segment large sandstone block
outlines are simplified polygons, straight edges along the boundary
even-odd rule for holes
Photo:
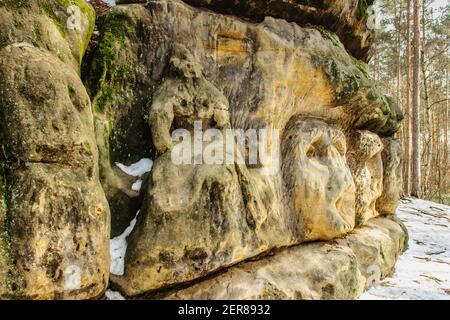
[[[93,120],[90,101],[85,88],[76,72],[50,53],[27,43],[14,43],[0,50],[0,80],[1,104],[0,117],[2,124],[0,135],[4,151],[1,156],[3,160],[31,162],[47,162],[73,164],[87,162],[93,167],[97,158],[96,142],[93,133]]]
[[[383,186],[383,164],[381,154],[384,145],[378,135],[368,131],[355,131],[349,137],[349,149],[347,153],[348,164],[352,172],[356,188],[355,199],[356,197],[356,204],[355,208],[356,214],[356,225],[362,225],[372,218],[379,214],[376,208],[376,203],[378,199],[382,194]]]
[[[101,296],[108,284],[109,272],[109,207],[99,182],[97,146],[90,100],[78,74],[82,57],[93,29],[95,17],[92,7],[83,1],[5,1],[0,6],[0,35],[2,39],[0,50],[0,172],[0,298],[43,299],[88,299]],[[75,31],[65,27],[70,14],[69,6],[73,3],[80,8],[80,23]]]
[[[101,180],[110,204],[120,204],[108,190],[121,190],[132,202],[134,196],[129,191],[130,186],[111,164],[117,161],[126,162],[143,155],[143,150],[157,159],[143,191],[144,199],[136,227],[130,236],[124,276],[111,279],[126,295],[135,295],[197,279],[218,270],[277,248],[301,243],[310,240],[329,240],[349,233],[358,221],[355,206],[361,213],[360,224],[376,214],[375,203],[381,191],[381,149],[375,152],[380,162],[370,161],[375,155],[356,154],[355,161],[374,172],[373,191],[366,200],[361,183],[359,194],[346,159],[347,145],[345,134],[358,129],[370,129],[374,137],[391,134],[397,130],[402,116],[394,102],[380,93],[367,73],[365,65],[351,57],[337,38],[330,33],[269,17],[257,24],[189,6],[181,1],[150,1],[144,5],[135,4],[114,7],[101,20],[103,38],[90,63],[90,71],[84,77],[94,104],[95,127],[100,154]],[[268,145],[273,152],[278,146],[281,151],[280,170],[269,176],[259,174],[267,165],[175,165],[170,157],[174,144],[171,134],[178,128],[192,132],[194,120],[200,120],[204,128],[227,129],[267,129],[280,132],[281,140]],[[120,215],[126,206],[114,205],[113,215]],[[134,145],[127,144],[132,133],[140,137]]]
[[[82,0],[28,0],[0,2],[0,298],[62,299],[86,299],[99,297],[109,284],[109,208],[113,209],[113,236],[121,233],[140,207],[136,225],[128,239],[124,276],[111,276],[112,283],[129,297],[201,280],[186,290],[168,293],[168,298],[245,298],[331,299],[355,298],[372,283],[374,267],[379,277],[388,275],[405,243],[405,231],[396,217],[382,218],[377,215],[393,213],[399,196],[400,148],[389,136],[397,131],[403,116],[394,100],[382,94],[369,76],[366,65],[349,54],[367,59],[372,35],[365,27],[365,6],[359,1],[258,1],[209,1],[153,0],[113,7],[97,21],[100,33],[81,71],[86,89],[79,78],[81,61],[94,28],[93,8]],[[246,136],[230,163],[213,153],[217,162],[208,163],[198,154],[181,155],[191,163],[178,163],[173,157],[182,145],[173,132],[188,134],[187,142],[197,142],[195,132],[199,125],[219,136],[231,130],[269,133],[262,140],[245,145],[252,136]],[[153,171],[142,177],[142,191],[130,188],[135,179],[119,169],[116,163],[128,164],[144,157],[154,159]],[[80,24],[72,29],[73,10],[80,9]],[[230,271],[201,282],[202,278],[227,267]],[[201,145],[200,151],[212,158],[211,145]],[[259,149],[259,156],[251,161],[253,148]],[[260,152],[273,155],[267,162]],[[224,147],[225,140],[215,145]]]
[[[0,259],[6,267],[0,270],[0,298],[43,299],[87,299],[101,296],[108,283],[109,259],[109,218],[108,205],[96,176],[87,176],[83,168],[77,168],[56,164],[30,163],[19,166],[9,167],[5,179],[7,187],[6,194],[2,194],[6,202],[0,219],[1,223]]]
[[[183,0],[186,2],[195,6],[205,7],[220,12],[234,15],[246,18],[248,20],[260,22],[267,16],[283,19],[290,22],[294,22],[302,26],[309,25],[321,26],[337,34],[342,42],[350,53],[357,58],[366,61],[370,60],[371,54],[371,48],[374,38],[374,30],[370,30],[367,26],[367,21],[368,17],[367,10],[368,6],[374,4],[373,0],[366,1],[352,0],[335,0],[315,1],[293,0],[192,0]]]
[[[226,272],[195,284],[188,288],[168,293],[165,299],[184,299],[188,300],[207,299],[241,300],[262,299],[356,299],[366,289],[381,279],[393,273],[395,262],[399,255],[405,248],[407,235],[400,221],[387,218],[375,218],[362,228],[337,241],[323,242],[304,244],[278,252],[272,256],[257,261],[244,263],[230,269]]]
[[[174,43],[183,44],[201,65],[206,78],[225,96],[230,106],[230,120],[232,128],[275,128],[282,131],[291,118],[299,115],[316,117],[335,124],[345,132],[354,127],[371,130],[385,136],[397,131],[402,115],[395,103],[380,93],[371,80],[364,64],[350,57],[340,42],[332,33],[309,28],[302,28],[295,24],[269,17],[257,24],[248,23],[236,18],[190,7],[181,1],[170,1],[150,1],[145,5],[134,4],[114,7],[101,19],[102,39],[84,76],[94,106],[97,138],[100,154],[101,180],[115,215],[134,216],[130,209],[139,205],[138,194],[128,191],[131,183],[112,165],[116,162],[131,163],[143,157],[153,158],[155,154],[147,119],[147,109],[168,65]]]
[[[79,71],[83,56],[88,46],[89,40],[94,30],[95,20],[95,10],[84,0],[25,0],[21,1],[8,0],[0,2],[0,49],[5,46],[15,43],[25,42],[50,52],[55,56],[68,65]],[[75,5],[79,8],[80,18],[79,23],[72,29],[67,27],[69,19],[72,15],[69,9],[70,5]]]
[[[288,201],[293,207],[295,215],[298,220],[297,231],[304,233],[304,240],[310,241],[317,240],[329,240],[345,234],[353,229],[355,224],[355,184],[345,158],[346,152],[346,138],[341,131],[319,120],[311,118],[293,117],[287,125],[284,132],[282,151],[282,171],[285,188],[283,192],[289,195]]]

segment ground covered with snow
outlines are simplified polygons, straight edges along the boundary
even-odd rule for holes
[[[450,299],[450,207],[432,202],[415,199],[404,199],[401,203],[397,212],[398,217],[404,222],[408,229],[409,235],[409,248],[399,259],[396,265],[396,271],[393,276],[382,281],[363,295],[360,299],[369,300],[425,300]]]

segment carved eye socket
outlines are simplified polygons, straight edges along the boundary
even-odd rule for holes
[[[310,147],[309,145],[308,151],[307,149],[306,155],[308,158],[312,158],[316,156],[317,152],[317,149],[313,146],[315,145],[311,145]]]

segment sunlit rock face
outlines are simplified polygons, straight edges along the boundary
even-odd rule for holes
[[[298,117],[291,119],[285,129],[283,140],[283,179],[285,186],[285,192],[290,195],[289,202],[298,218],[298,229],[304,231],[304,240],[328,240],[347,233],[353,229],[355,221],[355,185],[345,158],[346,152],[346,140],[342,131],[321,121],[316,119]]]
[[[368,131],[354,131],[349,138],[349,150],[347,156],[349,165],[351,169],[355,183],[356,189],[356,204],[355,208],[356,214],[356,225],[362,225],[370,219],[378,215],[376,208],[376,201],[381,196],[383,184],[383,165],[381,155],[383,148],[383,144],[378,135]]]
[[[400,253],[404,251],[407,240],[402,223],[396,218],[378,218],[373,219],[365,226],[355,230],[344,238],[338,239],[334,241],[305,244],[288,249],[273,256],[239,265],[224,273],[213,276],[187,288],[166,293],[162,297],[166,299],[197,300],[205,299],[220,300],[252,300],[256,299],[271,300],[284,300],[355,299],[379,277],[385,277],[392,274],[395,263]]]
[[[267,16],[283,19],[289,22],[295,22],[302,26],[311,25],[321,26],[326,29],[338,35],[348,51],[357,58],[365,61],[369,60],[371,55],[370,48],[374,39],[373,30],[368,29],[367,22],[368,17],[367,8],[375,1],[343,0],[307,1],[303,0],[190,0],[183,0],[191,5],[208,8],[212,10],[245,18],[247,20],[259,22],[263,20]]]
[[[0,4],[0,199],[0,297],[89,299],[101,296],[109,282],[127,296],[153,293],[197,281],[228,268],[232,277],[219,277],[220,284],[205,281],[174,296],[184,298],[356,298],[367,286],[373,264],[383,277],[390,273],[407,236],[396,216],[376,217],[394,212],[399,199],[401,149],[391,137],[398,129],[403,116],[394,100],[379,92],[361,60],[369,57],[371,34],[365,27],[364,8],[356,1],[264,1],[234,1],[241,14],[226,1],[149,0],[144,3],[115,6],[98,18],[99,35],[81,63],[94,23],[92,7],[82,0],[72,1],[82,10],[78,31],[63,29],[71,11],[62,1],[29,1],[25,7]],[[127,240],[124,276],[109,275],[109,238],[121,234],[140,210],[137,223]],[[155,160],[150,172],[140,175],[142,189],[133,188],[137,178],[121,170],[142,158]],[[230,140],[237,148],[227,149]]]
[[[78,73],[81,59],[94,25],[94,13],[92,8],[82,1],[77,2],[82,6],[79,33],[66,30],[64,39],[58,27],[68,19],[67,7],[58,2],[27,1],[22,3],[25,7],[19,8],[8,1],[0,7],[0,38],[6,41],[0,49],[0,140],[1,148],[0,169],[0,298],[39,299],[87,299],[101,296],[107,285],[109,273],[109,207],[99,180],[97,143],[95,138],[90,99]]]
[[[384,214],[394,214],[398,206],[402,191],[402,151],[401,142],[393,138],[385,138],[383,140],[384,148],[382,152],[383,170],[383,189],[381,197],[377,200],[376,207],[377,211]]]
[[[352,137],[357,130],[368,129],[367,134],[381,144],[380,135],[389,135],[398,129],[402,115],[397,106],[375,87],[366,70],[366,66],[349,55],[337,36],[328,32],[269,17],[256,24],[187,5],[181,1],[150,1],[144,5],[136,4],[115,7],[102,18],[103,40],[91,58],[89,70],[84,79],[93,98],[97,137],[103,140],[106,132],[117,132],[107,137],[108,144],[99,141],[100,166],[109,170],[111,159],[124,153],[111,152],[111,146],[123,143],[121,136],[130,136],[133,129],[115,121],[133,110],[142,110],[156,160],[141,193],[143,203],[137,225],[129,239],[124,276],[111,278],[114,285],[127,295],[132,296],[201,278],[215,271],[280,248],[314,240],[329,240],[346,234],[376,215],[375,201],[381,195],[382,179],[381,146],[366,154],[362,151],[355,152]],[[205,129],[215,129],[223,134],[227,129],[248,130],[265,130],[278,134],[279,140],[270,134],[265,147],[268,152],[278,153],[280,157],[249,164],[249,147],[243,150],[244,163],[192,164],[174,164],[172,153],[179,152],[177,140],[171,136],[176,130],[185,129],[193,136],[196,120]],[[114,49],[112,55],[104,56],[107,46]],[[103,186],[109,187],[108,179],[102,179]],[[375,176],[360,178],[359,173]],[[134,150],[124,145],[125,150]]]

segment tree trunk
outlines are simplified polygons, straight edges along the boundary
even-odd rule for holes
[[[410,183],[411,175],[411,161],[410,161],[412,157],[411,152],[411,0],[406,0],[406,91],[405,98],[406,102],[405,115],[405,120],[403,126],[403,131],[404,135],[403,142],[403,190],[406,196],[409,196],[411,193],[411,181]]]
[[[449,144],[448,146],[449,141],[448,140],[449,130],[448,126],[449,120],[448,113],[449,115],[449,98],[450,100],[449,93],[449,67],[447,66],[445,74],[446,75],[445,80],[445,98],[446,100],[444,105],[445,109],[444,116],[444,171],[443,169],[444,176],[442,180],[444,181],[444,191],[447,195],[448,189],[447,191],[448,187],[449,184],[447,184],[448,178],[448,174],[449,168],[448,164],[449,154]]]
[[[404,148],[403,159],[403,171],[404,193],[406,196],[410,196],[410,192],[411,160],[412,156],[411,152],[412,148],[411,147],[411,36],[410,38],[411,32],[410,33],[411,25],[411,0],[406,0],[406,93],[405,98],[406,102],[404,126],[404,139],[403,144]]]
[[[401,100],[401,34],[402,24],[403,8],[402,1],[400,1],[399,4],[399,11],[397,19],[397,40],[396,56],[397,62],[397,71],[396,92],[396,97],[398,105],[400,106],[402,105]],[[401,138],[401,132],[397,132],[396,134],[396,138]]]
[[[433,120],[429,103],[428,77],[426,67],[426,20],[426,4],[425,0],[422,0],[422,39],[421,62],[422,76],[423,80],[424,100],[425,119],[424,123],[424,127],[426,135],[422,137],[422,140],[425,141],[424,146],[424,158],[424,174],[422,188],[422,195],[426,196],[431,190],[431,183],[430,181],[431,169],[433,161],[433,147],[434,143],[433,136]]]
[[[412,113],[412,163],[413,161],[412,170],[412,188],[411,192],[414,197],[421,197],[421,185],[420,146],[420,48],[421,44],[420,23],[420,5],[419,0],[413,0],[414,14],[414,42],[413,46],[414,50],[413,71],[413,90]]]

